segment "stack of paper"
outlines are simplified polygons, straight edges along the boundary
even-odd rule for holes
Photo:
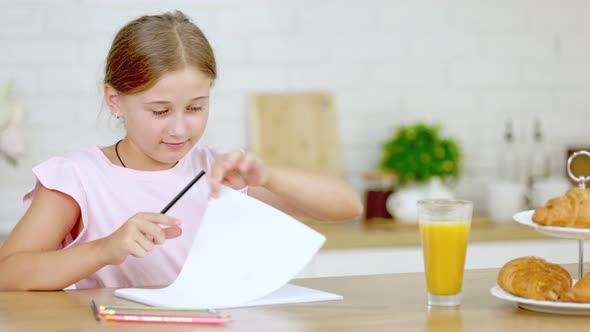
[[[299,273],[312,258],[324,243],[325,237],[284,213],[255,199],[223,186],[219,198],[211,200],[182,271],[176,280],[166,288],[158,289],[120,289],[115,291],[115,295],[134,301],[156,306],[200,309],[237,307],[259,305],[336,300],[343,299],[340,295],[328,293],[293,285],[286,284]]]

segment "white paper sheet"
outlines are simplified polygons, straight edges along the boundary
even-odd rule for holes
[[[134,301],[156,306],[202,309],[207,308],[223,308],[270,304],[317,301],[342,299],[341,296],[287,284],[311,259],[324,243],[325,237],[284,213],[255,199],[226,187],[222,187],[219,198],[211,200],[184,266],[179,276],[170,286],[160,289],[137,289],[131,288],[115,290],[115,295]]]

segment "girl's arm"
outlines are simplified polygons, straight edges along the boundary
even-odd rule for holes
[[[16,226],[0,249],[0,290],[52,290],[63,289],[104,266],[98,253],[96,243],[89,243],[63,250],[57,250],[61,242],[76,224],[80,216],[79,206],[73,198],[61,192],[50,190],[41,186],[28,210]]]
[[[266,166],[261,160],[251,153],[245,153],[241,150],[224,155],[217,159],[212,171],[212,195],[217,196],[220,184],[224,184],[237,189],[249,185],[248,194],[289,214],[302,217],[307,217],[319,220],[350,220],[361,214],[363,209],[361,201],[357,193],[344,181],[335,177],[290,169]]]
[[[35,251],[25,252],[21,251],[8,255],[0,260],[0,291],[17,290],[60,290],[75,283],[100,269],[105,265],[100,259],[99,247],[96,240],[67,249],[50,251]]]
[[[283,168],[267,167],[268,180],[264,186],[253,186],[248,189],[248,194],[277,208],[289,214],[296,216],[312,218],[318,220],[351,220],[362,213],[363,207],[359,197],[350,186],[338,178],[307,172]]]
[[[181,232],[174,218],[159,213],[139,213],[133,216],[112,234],[104,238],[64,249],[58,249],[61,242],[74,228],[80,219],[80,207],[72,197],[58,191],[50,190],[41,186],[28,210],[0,249],[0,290],[60,290],[94,273],[105,265],[122,263],[128,256],[142,257],[156,245],[163,243],[166,239],[179,236]],[[160,228],[158,224],[171,226],[165,229]],[[83,228],[80,223],[78,229]]]

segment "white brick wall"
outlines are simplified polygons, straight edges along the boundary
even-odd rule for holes
[[[246,100],[250,93],[274,91],[329,90],[335,94],[339,112],[344,164],[347,179],[361,191],[361,174],[377,165],[382,143],[398,125],[417,120],[442,121],[445,133],[459,138],[465,153],[464,176],[456,190],[463,196],[475,199],[477,206],[483,207],[482,186],[500,154],[499,145],[505,119],[511,117],[515,122],[518,142],[524,150],[530,141],[533,118],[539,116],[542,120],[550,151],[559,159],[568,145],[588,143],[588,119],[590,80],[590,2],[578,0],[429,0],[407,1],[398,0],[330,1],[249,0],[151,1],[0,0],[0,84],[12,78],[16,81],[16,93],[25,100],[29,112],[30,154],[15,168],[0,161],[0,231],[12,228],[22,211],[19,199],[32,184],[30,167],[53,155],[91,144],[109,144],[121,136],[121,130],[110,121],[100,97],[100,84],[105,56],[114,33],[127,21],[142,14],[178,8],[192,16],[208,36],[217,54],[220,76],[213,93],[211,122],[204,138],[205,142],[247,146]],[[555,163],[554,172],[560,172],[561,163]]]

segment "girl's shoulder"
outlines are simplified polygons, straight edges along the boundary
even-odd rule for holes
[[[79,163],[89,163],[96,164],[106,161],[110,162],[100,147],[96,145],[86,147],[76,150],[72,151],[62,156],[72,162]]]
[[[39,168],[57,164],[62,165],[69,165],[67,166],[78,168],[78,166],[86,166],[95,165],[99,164],[101,151],[98,146],[92,146],[84,148],[59,155],[53,156],[41,162],[34,167]],[[107,157],[103,155],[104,159]]]
[[[60,155],[54,156],[42,162],[35,167],[38,168],[57,164],[62,165],[81,171],[88,171],[93,172],[101,168],[106,167],[111,163],[101,150],[99,146],[89,146]]]
[[[54,156],[39,163],[32,168],[32,172],[36,180],[34,188],[26,194],[23,199],[26,209],[30,205],[36,193],[39,189],[41,185],[49,189],[59,191],[64,193],[75,199],[81,209],[85,207],[86,197],[86,191],[84,178],[91,178],[84,175],[91,174],[96,174],[95,170],[89,169],[88,165],[94,165],[93,159],[96,159],[96,154],[93,154],[91,148],[87,148],[61,155]]]
[[[99,146],[90,146],[47,159],[34,167],[36,170],[47,169],[67,169],[82,176],[89,174],[99,174],[122,175],[141,178],[145,177],[164,176],[168,175],[173,177],[177,172],[182,172],[188,170],[201,169],[210,170],[218,156],[228,153],[235,150],[230,147],[222,145],[204,145],[194,147],[181,161],[179,166],[168,171],[152,172],[137,171],[123,168],[112,163],[103,152]]]

